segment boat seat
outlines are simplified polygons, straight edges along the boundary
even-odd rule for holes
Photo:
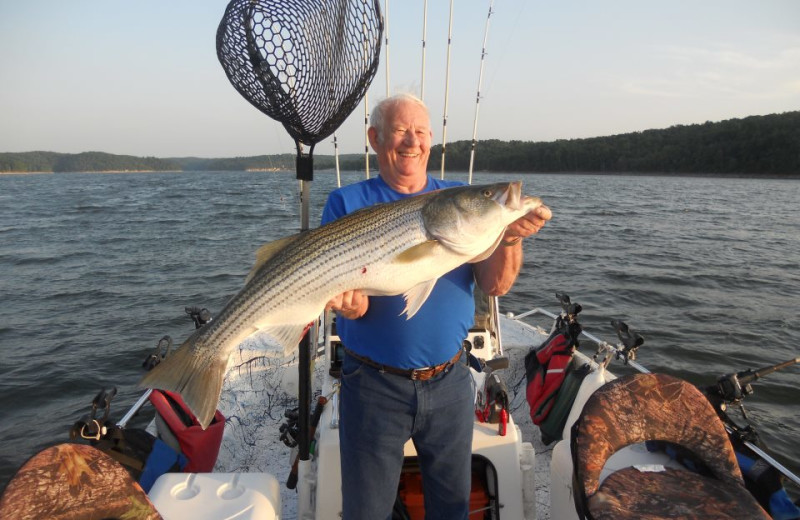
[[[33,519],[66,520],[116,518],[134,518],[142,520],[161,520],[161,516],[140,486],[122,465],[105,453],[89,445],[66,443],[44,449],[27,461],[8,484],[0,499],[0,518],[7,520],[26,520]]]
[[[590,397],[572,431],[571,444],[576,508],[580,517],[597,520],[682,518],[689,519],[766,519],[770,518],[746,489],[727,432],[713,408],[700,391],[688,382],[663,374],[636,374],[618,378],[604,385]],[[609,457],[623,447],[655,440],[670,442],[688,449],[707,470],[701,473],[658,466],[626,467],[611,474],[601,484],[600,473]]]

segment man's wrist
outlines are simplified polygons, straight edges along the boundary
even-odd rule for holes
[[[508,247],[513,246],[517,244],[522,240],[522,236],[519,236],[519,235],[509,240],[507,239],[502,240],[501,243],[503,246]]]

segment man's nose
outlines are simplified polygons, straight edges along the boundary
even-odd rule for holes
[[[404,143],[408,145],[414,146],[418,145],[419,141],[418,137],[416,133],[413,129],[410,129],[405,132],[404,139]]]

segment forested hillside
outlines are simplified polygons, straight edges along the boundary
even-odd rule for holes
[[[543,142],[485,140],[477,142],[474,169],[478,171],[521,172],[596,172],[701,174],[765,176],[800,176],[800,111],[692,125],[681,125],[659,130],[650,130],[604,137]],[[295,170],[294,154],[227,158],[146,158],[91,152],[76,154],[64,154],[49,152],[27,152],[23,153],[0,153],[0,172],[90,172],[113,171],[186,171]],[[460,141],[447,144],[445,164],[448,171],[466,171],[469,166],[471,141]],[[363,155],[349,154],[340,156],[340,168],[347,170],[364,170]],[[333,156],[315,155],[315,170],[334,168]],[[441,162],[441,145],[435,145],[431,151],[430,170],[439,170]],[[373,158],[370,164],[377,166]]]
[[[141,157],[111,154],[100,152],[86,152],[75,154],[68,154],[38,151],[21,153],[0,153],[0,172],[96,172],[119,171],[176,171],[181,169],[179,164],[170,160],[151,157]]]
[[[499,141],[495,140],[481,141],[477,143],[474,168],[478,170],[532,172],[620,172],[709,174],[800,175],[800,111],[781,114],[734,119],[716,123],[672,127],[664,130],[652,130],[604,137],[546,142]],[[460,141],[446,145],[445,167],[449,170],[466,170],[469,165],[470,141]],[[431,154],[431,168],[440,168],[441,147],[437,145]]]

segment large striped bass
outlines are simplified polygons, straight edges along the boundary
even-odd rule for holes
[[[407,318],[412,317],[425,302],[438,278],[462,264],[486,259],[499,244],[507,225],[541,205],[539,198],[522,196],[520,182],[479,186],[462,186],[432,192],[362,209],[323,226],[267,244],[258,250],[256,262],[241,291],[232,298],[215,319],[193,333],[173,354],[143,377],[140,386],[179,392],[204,428],[208,426],[217,407],[230,354],[240,342],[258,331],[264,331],[282,345],[287,355],[296,348],[306,326],[318,317],[330,299],[348,290],[359,289],[368,295],[405,295]]]

